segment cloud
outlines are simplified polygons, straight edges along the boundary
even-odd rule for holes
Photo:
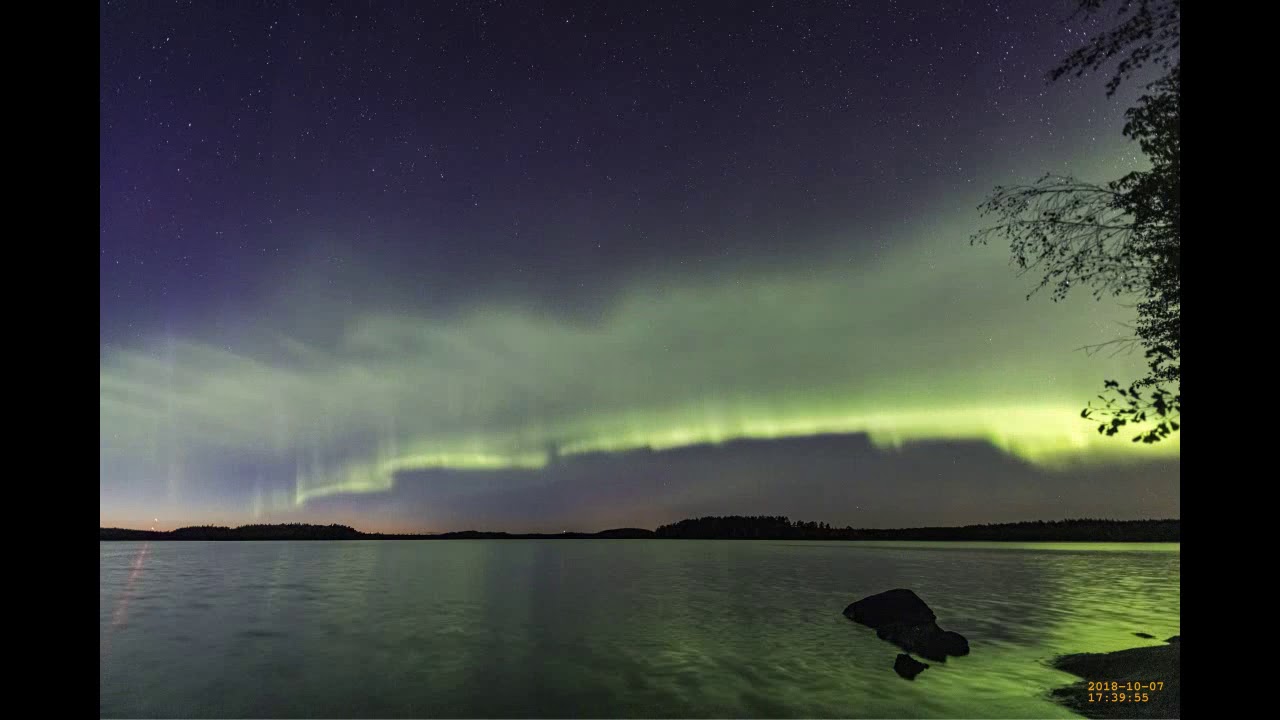
[[[972,224],[966,216],[914,227],[880,245],[863,240],[796,268],[749,267],[725,274],[691,273],[638,279],[619,291],[607,309],[593,322],[512,305],[475,303],[447,316],[324,306],[332,336],[322,342],[299,340],[280,319],[296,317],[304,297],[262,311],[234,349],[193,338],[163,338],[146,347],[106,352],[101,362],[100,409],[104,495],[128,482],[180,494],[195,484],[217,485],[256,511],[296,505],[335,494],[390,491],[398,474],[433,468],[460,469],[542,468],[550,457],[862,431],[882,448],[922,439],[978,439],[1045,467],[1075,462],[1177,458],[1178,442],[1145,447],[1097,435],[1077,414],[1105,377],[1131,377],[1140,367],[1140,357],[1088,358],[1073,349],[1097,340],[1126,317],[1125,310],[1079,297],[1063,303],[1024,302],[1025,284],[1012,278],[1001,249],[939,241]],[[258,465],[253,480],[227,476],[232,460]]]

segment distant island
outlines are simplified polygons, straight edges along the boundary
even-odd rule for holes
[[[682,539],[771,540],[1063,542],[1180,542],[1180,519],[1126,521],[1098,519],[1076,519],[942,527],[875,529],[835,528],[826,523],[793,521],[784,516],[708,516],[661,526],[656,529],[620,528],[591,533],[571,532],[549,534],[464,531],[433,534],[404,534],[364,533],[346,525],[276,524],[246,525],[234,528],[218,526],[193,526],[164,531],[100,528],[100,541],[142,540],[173,541],[366,540],[565,539]]]

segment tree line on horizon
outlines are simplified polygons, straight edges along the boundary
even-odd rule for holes
[[[950,527],[890,528],[838,528],[824,522],[794,521],[785,516],[701,516],[661,526],[654,530],[635,528],[617,528],[594,533],[512,533],[485,531],[466,531],[435,534],[403,534],[365,533],[344,525],[311,525],[307,524],[247,525],[234,528],[208,525],[179,528],[172,531],[158,531],[100,528],[100,541],[129,540],[229,541],[242,540],[353,540],[440,539],[686,539],[909,541],[1117,542],[1180,542],[1180,519],[1145,520],[1071,519],[1059,521],[1032,521]]]
[[[783,539],[973,541],[1057,541],[1180,542],[1180,519],[1122,521],[1093,518],[972,525],[956,527],[876,528],[833,527],[827,523],[789,520],[786,516],[707,516],[658,527],[655,537],[686,539]]]

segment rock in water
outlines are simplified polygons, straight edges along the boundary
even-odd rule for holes
[[[968,641],[958,633],[942,630],[936,623],[936,614],[910,589],[895,589],[864,598],[847,606],[844,613],[849,618],[876,630],[878,637],[891,643],[906,651],[937,662],[945,662],[947,656],[963,656],[969,653]]]
[[[895,625],[882,627],[877,632],[878,637],[891,643],[906,651],[937,662],[945,662],[948,655],[955,656],[967,655],[969,651],[967,640],[957,633],[943,630],[933,623],[910,626]]]
[[[944,631],[934,638],[934,646],[939,650],[946,655],[957,656],[964,656],[969,654],[969,646],[966,638],[957,632],[951,631]]]
[[[928,664],[917,661],[906,654],[898,654],[894,664],[894,670],[902,677],[909,680],[912,680],[921,672],[930,666]]]
[[[851,604],[844,609],[844,614],[851,619],[874,629],[887,625],[917,625],[935,621],[936,617],[930,608],[910,589],[894,589],[864,598]]]

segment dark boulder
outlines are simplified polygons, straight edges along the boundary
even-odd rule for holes
[[[943,631],[941,635],[937,636],[935,640],[935,646],[947,655],[956,656],[965,656],[969,654],[969,645],[966,638],[957,632],[951,631]]]
[[[875,629],[888,625],[914,625],[934,622],[936,617],[932,610],[910,589],[894,589],[864,598],[849,605],[844,611],[844,615],[857,622]]]
[[[898,654],[894,664],[894,670],[902,677],[909,680],[912,680],[921,672],[929,667],[929,665],[918,661],[905,654]]]
[[[891,625],[883,626],[877,630],[877,637],[891,643],[906,651],[937,662],[945,662],[948,656],[963,656],[969,653],[968,641],[959,633],[942,630],[933,622],[917,625]]]
[[[945,662],[948,656],[963,656],[969,653],[968,641],[959,633],[943,630],[937,625],[935,613],[914,593],[906,589],[895,589],[865,598],[849,605],[844,612],[847,617],[859,623],[875,629],[879,638],[895,645],[903,650],[937,662]]]
[[[1143,632],[1136,632],[1132,633],[1137,637],[1147,639],[1152,639],[1156,636]]]

